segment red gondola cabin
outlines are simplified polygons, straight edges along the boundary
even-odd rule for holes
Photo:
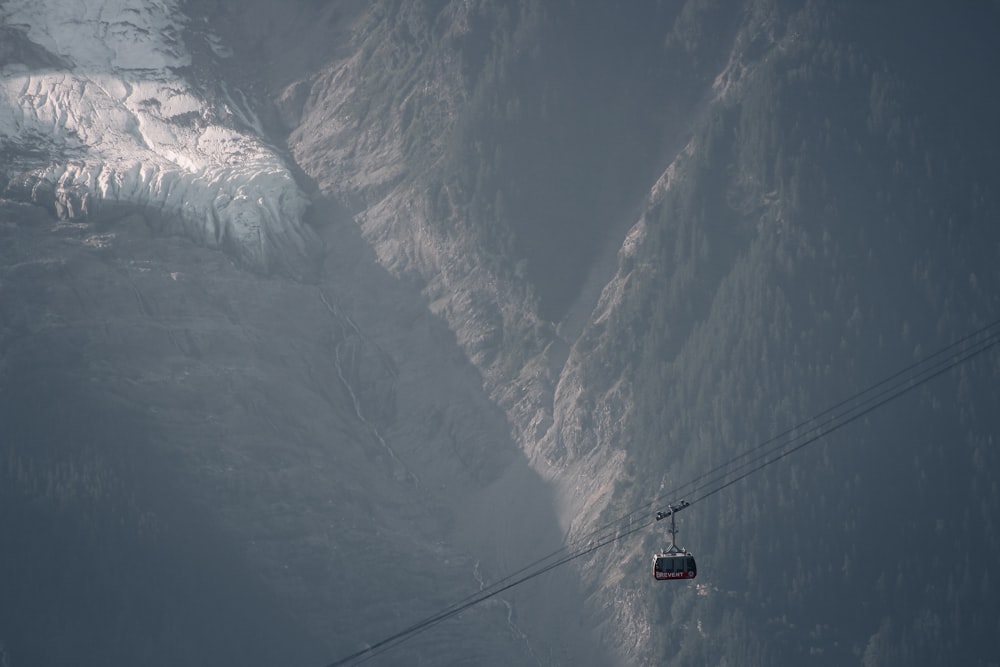
[[[666,552],[654,555],[653,560],[653,575],[656,580],[694,579],[697,575],[697,569],[694,556],[684,550],[676,552]]]

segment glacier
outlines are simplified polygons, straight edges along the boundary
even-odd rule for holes
[[[318,246],[318,238],[302,220],[309,203],[285,161],[267,141],[258,119],[240,94],[231,94],[222,81],[209,90],[190,80],[193,58],[188,42],[203,40],[209,57],[226,58],[229,54],[217,36],[185,14],[177,0],[103,0],[99,2],[67,3],[57,0],[7,0],[0,9],[0,89],[0,196],[46,206],[60,219],[78,220],[115,206],[138,207],[160,232],[182,234],[208,247],[225,249],[242,265],[260,272],[294,268]]]

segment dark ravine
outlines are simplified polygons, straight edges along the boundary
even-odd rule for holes
[[[71,216],[0,183],[0,500],[0,664],[325,664],[372,644],[717,464],[1000,315],[1000,203],[993,166],[1000,102],[987,86],[998,60],[988,31],[998,12],[885,2],[873,9],[818,2],[688,0],[617,7],[492,2],[217,2],[187,6],[193,59],[189,75],[206,96],[241,100],[224,122],[252,116],[311,202],[301,229],[280,253],[285,264],[248,270],[238,248],[201,246],[169,212],[94,205]],[[664,542],[660,526],[483,603],[378,656],[371,664],[583,665],[992,664],[999,624],[1000,464],[996,448],[999,358],[995,351],[684,514],[680,540],[698,553],[701,570],[695,585],[653,585],[647,559]],[[0,43],[0,61],[60,69],[67,65],[16,31],[15,41]],[[18,170],[67,157],[18,145]],[[204,36],[210,30],[234,56],[220,59]]]

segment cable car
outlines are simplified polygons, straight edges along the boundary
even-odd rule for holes
[[[674,513],[689,506],[688,502],[683,500],[677,505],[669,505],[667,512],[657,512],[656,519],[660,520],[669,516],[671,520],[671,525],[668,531],[672,537],[669,547],[663,551],[654,555],[652,565],[653,575],[656,580],[694,579],[697,575],[697,567],[695,559],[691,553],[675,544],[676,529],[674,519]]]
[[[697,568],[694,556],[684,550],[673,552],[663,552],[653,556],[653,577],[658,580],[683,579],[694,579],[697,575]]]

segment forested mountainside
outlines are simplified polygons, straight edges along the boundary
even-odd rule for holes
[[[673,499],[664,495],[1000,317],[1000,203],[993,166],[1000,103],[990,85],[1000,54],[991,41],[1000,17],[996,5],[706,0],[604,4],[482,1],[176,2],[108,1],[109,11],[68,14],[13,0],[0,4],[0,156],[0,498],[0,664],[324,664],[368,647],[638,507],[642,522]],[[375,656],[373,664],[997,665],[1000,462],[997,451],[1000,355],[993,349],[678,514],[679,541],[699,557],[696,582],[653,582],[648,559],[668,538],[658,523],[492,598]]]
[[[998,132],[986,118],[998,102],[973,81],[976,67],[997,62],[974,26],[997,20],[995,14],[940,17],[939,13],[874,12],[812,6],[771,16],[774,48],[738,52],[715,83],[718,99],[703,117],[665,195],[650,202],[636,231],[643,236],[620,269],[621,301],[581,355],[595,375],[611,366],[628,379],[632,409],[621,435],[627,457],[617,496],[629,507],[653,487],[685,481],[997,317],[996,274],[997,204],[989,163]],[[651,627],[687,627],[683,633],[657,633],[659,645],[645,655],[681,664],[729,663],[750,664],[989,664],[998,659],[989,639],[1000,621],[994,584],[997,543],[996,364],[995,354],[961,369],[775,468],[726,491],[687,517],[688,544],[712,558],[706,597],[645,594]],[[760,41],[759,30],[738,33],[736,45]],[[615,568],[618,562],[605,558],[598,567]]]

